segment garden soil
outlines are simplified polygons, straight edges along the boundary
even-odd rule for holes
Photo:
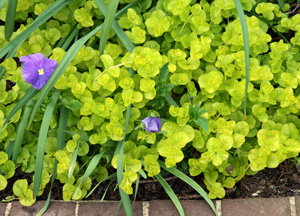
[[[267,168],[253,176],[246,176],[236,184],[234,188],[226,190],[226,194],[225,198],[233,199],[263,197],[265,198],[270,197],[287,197],[300,195],[300,167],[297,168],[291,161],[287,160],[276,168],[272,169]],[[157,182],[153,180],[142,180],[141,178],[136,199],[137,201],[160,200],[169,199],[162,186]],[[184,182],[175,177],[166,177],[167,181],[179,199],[183,200],[202,199],[202,197],[192,188]],[[100,200],[107,189],[105,200],[120,200],[119,192],[116,188],[116,183],[111,184],[108,188],[109,180],[99,185],[92,195],[84,200]],[[19,169],[17,169],[14,177],[8,180],[9,183],[6,189],[0,193],[0,199],[3,200],[8,196],[13,196],[12,186],[15,181],[19,179],[28,179],[28,183],[32,182],[32,175],[24,173]],[[56,200],[63,200],[62,193],[63,184],[56,180],[53,186],[51,199]],[[50,182],[46,187],[43,195],[38,197],[37,200],[46,200],[50,186]],[[202,175],[192,178],[204,188],[203,179],[204,179]],[[132,194],[131,198],[133,201],[134,197]],[[132,186],[135,192],[135,185]],[[96,185],[95,181],[92,187]]]

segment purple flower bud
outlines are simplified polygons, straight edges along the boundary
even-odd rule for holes
[[[25,56],[20,57],[20,62],[23,62],[22,75],[24,81],[30,84],[35,88],[39,90],[45,85],[52,74],[56,68],[58,64],[56,60],[52,59],[44,58],[46,57],[42,54],[40,53],[36,53],[31,55]]]
[[[156,117],[148,117],[141,121],[145,124],[145,131],[146,129],[149,133],[156,132],[157,132],[161,130],[161,123],[160,116]]]

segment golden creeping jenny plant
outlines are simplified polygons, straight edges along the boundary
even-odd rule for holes
[[[35,171],[36,162],[43,155],[42,163],[43,171],[39,176],[40,184],[34,183],[30,185],[24,180],[18,180],[14,186],[14,193],[23,205],[31,205],[36,195],[41,195],[51,176],[63,184],[63,198],[78,200],[85,198],[92,186],[92,182],[118,178],[121,193],[134,194],[132,184],[147,176],[161,180],[161,176],[166,177],[162,168],[172,174],[176,170],[193,176],[202,175],[211,199],[224,198],[226,188],[232,188],[244,175],[253,175],[267,167],[274,168],[288,158],[296,157],[300,151],[299,135],[300,123],[299,115],[300,101],[299,91],[300,75],[299,37],[300,33],[300,16],[296,15],[290,18],[275,5],[250,1],[240,1],[244,10],[250,12],[246,17],[249,33],[250,57],[250,72],[246,110],[247,118],[243,114],[246,77],[243,35],[235,5],[233,0],[198,1],[192,0],[143,0],[127,9],[125,5],[134,1],[121,1],[116,18],[113,22],[103,54],[99,50],[99,38],[105,29],[101,29],[107,11],[102,8],[108,2],[85,0],[78,1],[74,0],[62,8],[49,20],[32,31],[1,64],[5,72],[0,82],[0,126],[4,125],[0,134],[0,190],[4,190],[16,167],[27,173]],[[41,15],[54,1],[33,1],[25,0],[18,3],[16,20],[19,24],[16,32],[12,33],[12,39],[24,34],[35,21],[30,15]],[[295,32],[289,43],[284,38],[277,41],[269,34],[270,22],[280,33]],[[0,25],[0,55],[11,45],[4,37],[4,27]],[[53,74],[48,81],[38,82],[43,75],[48,75],[49,66]],[[24,105],[32,98],[36,115],[31,116],[32,105]],[[0,19],[4,21],[6,6],[0,10]],[[40,108],[34,103],[44,97]],[[12,151],[17,152],[16,160],[11,160]],[[19,126],[24,131],[22,136],[16,132]],[[44,148],[41,154],[36,150],[38,145]],[[16,140],[21,140],[21,145],[15,145]],[[37,136],[41,133],[46,135],[41,138]],[[117,168],[117,173],[109,176]],[[51,114],[44,117],[44,112]],[[257,12],[257,16],[249,15]]]

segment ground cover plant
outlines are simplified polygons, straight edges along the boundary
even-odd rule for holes
[[[177,0],[110,1],[94,0],[19,0],[0,2],[0,57],[1,61],[0,76],[0,190],[4,190],[17,167],[25,173],[34,173],[31,183],[24,179],[17,180],[13,187],[13,199],[18,198],[22,205],[29,206],[43,193],[46,185],[59,180],[63,185],[63,200],[81,200],[90,195],[104,181],[117,182],[122,204],[128,216],[132,214],[129,195],[136,196],[140,179],[154,178],[161,184],[176,206],[180,214],[184,215],[180,202],[164,178],[174,175],[186,182],[205,198],[215,212],[211,199],[224,198],[226,188],[231,188],[246,175],[254,175],[265,168],[275,168],[286,159],[297,157],[300,151],[299,134],[300,123],[299,114],[300,99],[298,86],[300,78],[300,14],[295,15],[287,2],[271,3],[267,1],[243,0],[217,0],[213,1]],[[189,176],[203,175],[208,194]],[[45,211],[51,199],[51,189],[46,204],[39,214]],[[93,181],[99,182],[95,188],[91,187]]]

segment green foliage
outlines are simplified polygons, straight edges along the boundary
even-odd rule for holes
[[[13,187],[13,191],[14,195],[18,197],[19,198],[19,202],[24,206],[31,206],[35,201],[35,199],[33,199],[33,192],[32,190],[28,188],[28,183],[26,179],[22,179],[24,180],[18,180],[14,183]]]
[[[129,194],[133,194],[133,184],[143,177],[152,177],[160,180],[174,202],[178,204],[171,190],[161,177],[169,173],[175,173],[199,191],[199,187],[187,179],[179,170],[194,176],[204,174],[204,182],[209,193],[206,199],[224,198],[226,188],[231,188],[246,175],[253,174],[267,167],[274,168],[286,159],[296,157],[300,152],[299,136],[300,122],[299,118],[300,98],[299,94],[300,66],[299,62],[300,30],[300,15],[289,16],[281,11],[286,6],[265,2],[241,0],[241,6],[247,12],[246,20],[239,19],[234,0],[198,1],[185,0],[141,1],[122,0],[115,16],[109,15],[116,3],[108,10],[108,1],[81,0],[64,3],[63,7],[54,1],[18,1],[16,17],[17,28],[11,37],[12,42],[5,41],[4,26],[0,26],[0,57],[8,56],[1,64],[0,97],[0,190],[4,190],[17,167],[27,173],[35,172],[33,184],[29,186],[25,180],[17,180],[13,191],[23,205],[34,204],[33,195],[40,196],[51,177],[63,183],[63,200],[81,200],[86,196],[94,180],[101,184],[104,180],[117,178],[122,201],[127,212],[131,212]],[[38,52],[58,61],[59,66],[40,93],[24,82],[19,58]],[[160,116],[162,127],[160,132],[148,134],[141,121],[148,116]],[[240,22],[247,23],[249,34],[250,76],[246,73],[248,66],[245,62],[244,37]],[[290,42],[272,37],[270,28],[277,29],[279,33],[290,33]],[[35,101],[32,115],[27,125],[28,114],[32,107],[23,107],[31,99]],[[11,158],[8,145],[14,142],[17,153]],[[7,9],[5,5],[0,12],[0,19],[5,20]],[[103,18],[107,17],[107,29],[102,29]],[[108,170],[117,169],[115,174],[108,176]],[[242,114],[245,106],[248,115]],[[245,92],[249,93],[245,104]],[[102,44],[99,52],[98,43]]]

